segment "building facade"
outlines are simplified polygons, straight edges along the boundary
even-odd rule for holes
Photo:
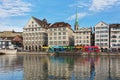
[[[24,50],[33,51],[40,51],[42,46],[46,45],[46,47],[48,43],[46,42],[48,42],[48,38],[47,31],[49,24],[48,24],[46,19],[40,20],[34,17],[32,17],[28,22],[23,29],[23,42]]]
[[[22,36],[22,32],[9,31],[2,31],[4,32],[0,32],[0,38],[5,39],[11,40],[16,36],[18,36],[16,35]]]
[[[4,40],[0,39],[0,49],[10,49],[12,45],[12,41],[10,40]]]
[[[107,23],[100,21],[102,22],[100,22],[96,25],[95,25],[94,29],[95,27],[95,45],[99,46],[100,48],[107,49],[109,48],[109,25]]]
[[[57,22],[53,24],[49,27],[48,32],[48,45],[51,46],[55,46],[53,45],[58,46],[70,46],[74,45],[73,31],[71,28],[71,27],[68,23],[62,22]]]
[[[120,52],[120,24],[110,24],[110,48],[116,49],[117,51],[117,48]]]
[[[83,46],[87,45],[90,45],[91,47],[91,42],[92,32],[92,28],[81,28],[79,29],[74,31],[74,42],[75,40],[74,44],[75,46],[78,45],[85,45]]]
[[[16,36],[20,36],[21,38],[21,42],[22,40],[22,32],[8,31],[2,31],[4,32],[0,32],[0,49],[17,49],[18,44],[12,44],[15,43],[13,40]],[[20,44],[22,45],[22,43]],[[21,46],[21,47],[22,47],[23,46]]]

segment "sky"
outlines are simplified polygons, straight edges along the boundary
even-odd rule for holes
[[[72,28],[74,27],[76,11],[76,7],[77,9],[79,26],[82,27],[93,27],[98,23],[101,21],[103,21],[108,24],[119,23],[120,23],[120,0],[0,0],[0,31],[12,31],[12,30],[20,32],[23,31],[24,26],[25,26],[31,17],[33,16],[40,19],[41,20],[45,18],[48,22],[52,24],[56,22],[66,22],[70,24]]]

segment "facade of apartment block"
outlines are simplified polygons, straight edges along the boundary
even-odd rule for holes
[[[47,33],[48,31],[48,46],[73,46],[74,44],[73,31],[71,28],[71,27],[68,23],[62,22],[57,22],[53,24],[49,27]]]
[[[47,19],[40,20],[34,17],[32,17],[28,22],[23,29],[23,42],[24,50],[34,51],[38,51],[42,49],[40,48],[45,45],[47,46],[48,42],[48,37],[47,30],[49,25],[46,20]]]
[[[109,47],[109,25],[107,23],[103,22],[100,22],[96,25],[95,25],[94,29],[95,27],[95,45],[99,46],[101,48],[108,49]]]
[[[77,45],[85,45],[83,46],[87,45],[91,45],[91,41],[92,33],[92,28],[81,28],[79,29],[74,31],[74,43],[75,47]]]
[[[117,49],[119,49],[120,51],[120,24],[110,24],[110,48]]]

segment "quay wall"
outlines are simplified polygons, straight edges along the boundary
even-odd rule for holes
[[[110,56],[108,55],[113,56],[120,56],[120,52],[115,53],[117,52],[113,53],[107,53],[103,52],[105,53],[101,52],[102,53],[81,53],[83,54],[79,53],[60,53],[58,54],[63,56],[66,55],[71,56],[80,55],[84,56],[91,55],[95,55],[106,56]],[[57,53],[53,53],[43,52],[17,52],[17,55],[55,55]]]

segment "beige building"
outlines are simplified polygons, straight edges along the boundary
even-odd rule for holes
[[[74,38],[75,44],[74,42],[75,47],[77,45],[91,45],[91,40],[92,32],[92,28],[81,28],[79,29],[74,31]]]
[[[110,27],[110,48],[119,49],[120,51],[120,24],[111,24]]]
[[[91,45],[92,29],[93,28],[79,28],[78,18],[77,11],[76,12],[76,16],[74,28],[74,43],[75,47],[77,45]]]
[[[55,46],[53,45],[60,46],[69,46],[74,45],[73,36],[73,30],[72,30],[70,25],[68,23],[62,22],[57,22],[53,24],[49,27],[48,32],[48,46]]]
[[[46,20],[47,19],[40,20],[34,17],[32,17],[28,22],[23,29],[23,40],[24,50],[35,51],[39,51],[40,50],[42,46],[47,45],[48,40],[47,36],[48,38],[47,31],[49,25]]]

